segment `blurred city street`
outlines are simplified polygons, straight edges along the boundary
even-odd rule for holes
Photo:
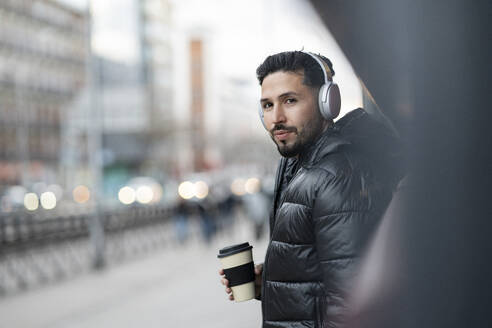
[[[261,302],[253,300],[242,303],[230,302],[220,281],[218,251],[225,246],[247,242],[253,245],[254,262],[263,263],[268,242],[270,210],[292,200],[284,197],[294,173],[314,170],[304,154],[332,155],[318,149],[318,132],[290,97],[291,91],[281,93],[293,111],[274,111],[284,122],[265,124],[264,115],[269,98],[259,73],[268,56],[288,51],[308,52],[328,58],[331,74],[323,69],[324,85],[308,77],[308,67],[294,65],[295,73],[306,74],[302,84],[314,90],[314,106],[321,110],[333,100],[327,93],[334,84],[340,91],[340,114],[334,121],[321,119],[322,126],[336,137],[355,137],[332,148],[347,149],[358,160],[339,171],[348,176],[359,170],[358,157],[374,172],[352,181],[361,181],[360,197],[371,211],[379,197],[370,196],[373,190],[382,190],[376,174],[386,172],[384,161],[402,162],[402,178],[376,235],[368,237],[368,248],[351,292],[347,328],[492,327],[484,322],[490,318],[490,246],[491,135],[490,92],[490,1],[446,1],[204,0],[0,0],[0,328],[45,328],[154,327],[243,328],[262,326]],[[400,138],[396,156],[377,156],[366,144],[372,137],[371,127],[360,136],[355,120],[340,121],[355,109],[362,109]],[[276,131],[283,129],[295,139],[296,152],[281,155]],[[286,170],[277,167],[281,156],[298,154]],[[318,198],[326,181],[317,179],[313,194]],[[389,133],[375,148],[389,149]],[[320,294],[316,294],[317,311],[324,305]],[[313,210],[332,204],[316,201]],[[327,296],[341,296],[328,287]],[[341,213],[353,213],[340,205]],[[344,264],[353,262],[337,256]],[[279,217],[286,213],[271,211]]]
[[[197,238],[184,245],[175,245],[163,248],[144,255],[140,258],[115,265],[99,272],[93,271],[65,281],[41,287],[0,299],[0,328],[7,328],[39,328],[134,327],[194,327],[209,328],[235,327],[239,328],[259,327],[261,323],[261,303],[255,300],[242,303],[229,302],[219,279],[218,271],[221,266],[217,258],[218,249],[224,246],[245,241],[252,243],[255,262],[262,262],[266,248],[266,239],[255,242],[249,220],[244,219],[239,221],[231,235],[220,234],[207,245]]]

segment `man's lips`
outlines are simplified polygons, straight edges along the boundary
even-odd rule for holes
[[[275,130],[274,133],[275,137],[280,141],[287,139],[290,133],[294,132],[293,131],[285,130]]]

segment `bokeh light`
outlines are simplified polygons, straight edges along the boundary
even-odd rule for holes
[[[10,197],[10,201],[14,204],[23,204],[24,198],[27,191],[26,190],[23,186],[14,186],[10,188],[9,193]]]
[[[134,189],[128,186],[125,186],[120,189],[118,193],[118,198],[120,202],[126,205],[133,204],[131,203],[135,202],[136,197],[136,193]]]
[[[83,185],[80,185],[75,188],[74,187],[73,193],[72,191],[74,201],[78,203],[83,204],[89,201],[90,197],[90,192],[89,188]]]
[[[231,185],[231,192],[237,196],[241,196],[245,194],[246,193],[245,186],[245,180],[241,178],[236,178],[238,179],[234,179]]]
[[[245,189],[247,193],[251,194],[255,193],[259,191],[261,186],[260,180],[257,178],[253,177],[248,179],[245,184]]]
[[[151,202],[153,200],[154,196],[154,194],[152,188],[148,186],[141,186],[137,188],[136,193],[136,199],[139,203],[143,204],[147,204]]]
[[[178,195],[184,199],[191,199],[194,195],[194,191],[195,187],[193,183],[189,181],[185,181],[180,184],[178,188]]]
[[[45,209],[48,210],[54,209],[56,207],[57,201],[55,193],[51,191],[47,191],[47,192],[42,193],[40,199],[41,206]]]
[[[24,205],[27,210],[32,211],[36,210],[39,206],[39,201],[38,196],[34,193],[28,193],[24,195]]]
[[[194,196],[195,196],[200,199],[207,197],[209,190],[208,185],[203,181],[199,181],[194,184]]]

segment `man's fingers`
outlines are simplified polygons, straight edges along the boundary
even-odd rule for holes
[[[226,286],[225,290],[228,295],[229,293],[229,299],[230,301],[234,301],[234,297],[232,293],[232,289],[229,286],[229,282],[225,277],[221,278],[221,283],[225,286]],[[224,271],[223,269],[219,269],[219,275],[224,275]]]

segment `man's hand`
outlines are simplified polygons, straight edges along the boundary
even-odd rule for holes
[[[234,299],[233,295],[232,294],[232,290],[229,286],[229,281],[225,278],[223,269],[220,269],[218,274],[222,276],[221,281],[221,283],[225,286],[226,286],[225,290],[228,295],[229,293],[229,300],[233,301]]]
[[[259,264],[255,266],[255,296],[259,298],[261,291],[262,280],[262,276],[263,264]],[[223,269],[220,269],[218,274],[222,276],[221,281],[221,283],[226,287],[225,290],[228,295],[229,293],[229,300],[233,301],[234,299],[232,292],[232,290],[229,286],[229,281],[224,277],[224,273]]]

